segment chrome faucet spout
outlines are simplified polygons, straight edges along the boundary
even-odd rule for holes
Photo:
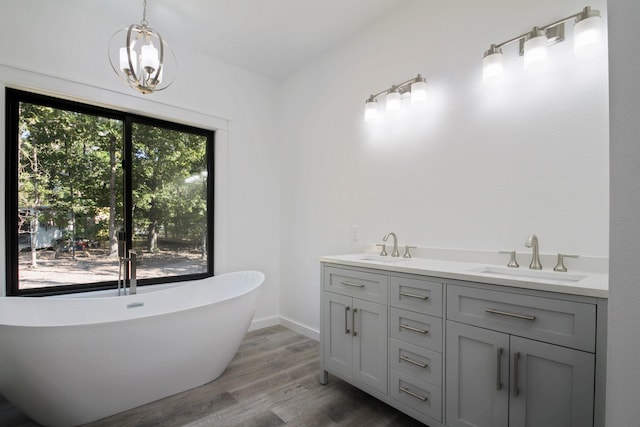
[[[539,245],[537,236],[534,234],[530,234],[525,243],[525,247],[532,248],[532,259],[529,268],[536,270],[541,270],[542,266],[540,262],[539,253]]]
[[[383,237],[383,241],[386,242],[389,237],[389,236],[393,237],[393,249],[391,255],[393,257],[398,257],[400,256],[397,243],[397,237],[395,233],[393,232],[389,232]]]

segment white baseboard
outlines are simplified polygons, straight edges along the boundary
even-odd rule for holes
[[[280,317],[280,325],[281,325],[299,333],[317,341],[319,341],[320,337],[319,331],[311,328],[307,326],[281,316]]]
[[[260,319],[254,319],[251,323],[249,329],[249,331],[260,329],[272,326],[278,325],[280,324],[278,316],[270,316],[272,317],[268,317]]]
[[[284,317],[280,316],[272,316],[260,319],[255,319],[250,323],[249,331],[255,330],[277,325],[281,325],[317,341],[319,341],[320,336],[319,331]]]

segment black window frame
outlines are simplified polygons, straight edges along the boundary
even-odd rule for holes
[[[194,134],[206,137],[207,175],[207,272],[165,277],[138,279],[138,286],[142,286],[202,279],[214,275],[214,199],[215,131],[141,115],[26,91],[5,87],[5,234],[6,266],[6,296],[45,296],[113,289],[117,289],[117,281],[76,284],[26,289],[19,289],[18,242],[18,159],[19,118],[20,103],[24,102],[122,121],[123,125],[122,139],[124,147],[122,166],[124,177],[124,218],[127,241],[127,252],[132,246],[133,213],[131,208],[133,195],[132,186],[132,126],[136,124],[159,127],[165,129]]]

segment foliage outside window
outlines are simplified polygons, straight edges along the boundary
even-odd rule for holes
[[[116,287],[119,276],[118,235],[123,230],[127,247],[138,252],[138,281],[140,285],[212,276],[213,160],[213,132],[153,119],[13,90],[7,88],[7,177],[6,181],[7,295],[32,294],[50,294]]]

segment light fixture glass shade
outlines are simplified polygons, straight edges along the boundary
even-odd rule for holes
[[[411,105],[417,105],[421,104],[425,102],[427,98],[427,86],[426,79],[419,74],[418,75],[410,87],[411,99]]]
[[[401,105],[401,95],[397,88],[393,87],[387,94],[386,97],[386,112],[394,112],[399,110]]]
[[[124,73],[128,75],[132,72],[131,65],[133,66],[133,73],[135,74],[139,73],[137,68],[138,62],[137,55],[135,51],[127,52],[127,47],[122,47],[119,52],[120,52],[119,59],[120,57],[120,68]],[[129,53],[131,56],[131,64],[129,64]]]
[[[542,30],[534,29],[530,37],[524,42],[524,69],[529,70],[546,63],[548,56],[547,38],[546,33]]]
[[[150,73],[154,72],[158,67],[159,62],[158,55],[158,50],[152,45],[145,45],[141,47],[141,64],[144,69]]]
[[[494,44],[489,50],[485,52],[483,60],[483,82],[491,81],[496,80],[502,76],[503,72],[503,56],[501,48],[496,48]]]
[[[574,24],[574,52],[578,53],[584,49],[601,43],[603,38],[601,17],[598,15],[593,15],[578,21]]]
[[[365,109],[364,118],[365,122],[371,122],[375,120],[377,118],[378,114],[378,104],[376,100],[372,97],[366,101],[365,105]]]

